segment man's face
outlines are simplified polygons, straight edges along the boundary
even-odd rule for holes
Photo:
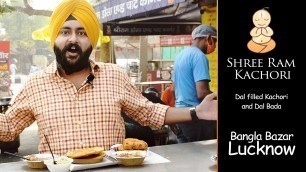
[[[197,39],[200,39],[199,43],[200,41],[199,47],[202,51],[203,53],[208,54],[212,53],[215,50],[216,46],[217,38],[210,36],[206,36],[208,37],[201,37]]]
[[[86,68],[89,66],[89,57],[92,51],[92,47],[89,39],[83,26],[76,20],[67,20],[63,25],[59,32],[59,33],[55,41],[54,50],[59,69],[60,68],[68,75]]]

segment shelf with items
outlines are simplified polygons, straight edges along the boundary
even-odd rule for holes
[[[149,42],[150,48],[152,48],[152,54],[148,59],[148,63],[155,63],[157,67],[157,68],[162,70],[167,68],[173,65],[174,59],[179,52],[185,48],[190,46],[192,41],[192,37],[189,35],[175,35],[177,36],[169,35],[161,35],[159,36],[150,36],[148,40]]]
[[[148,60],[148,69],[149,71],[154,70],[160,70],[167,69],[167,68],[172,66],[174,62],[174,59],[164,60],[160,59],[158,60],[156,59],[152,59],[154,60]],[[153,64],[155,65],[152,65]],[[152,67],[153,66],[155,67]]]
[[[148,63],[152,63],[153,62],[157,63],[159,69],[164,69],[173,65],[174,59],[179,52],[185,48],[184,46],[170,46],[166,47],[160,47],[159,54],[159,56],[154,56],[159,58],[153,58],[149,60],[148,59]]]
[[[134,84],[141,86],[140,87],[140,91],[143,92],[145,91],[144,87],[147,85],[151,86],[154,85],[161,85],[161,91],[164,91],[165,90],[165,86],[168,84],[170,84],[173,82],[169,81],[151,81],[149,82],[138,82]]]
[[[154,69],[158,69],[161,70],[166,68],[172,65],[173,65],[174,60],[172,59],[173,60],[168,59],[170,60],[160,60],[162,59],[158,60],[154,59],[155,60],[150,60],[148,61],[148,65],[152,64],[153,62],[154,64]],[[148,69],[150,69],[153,67],[149,68],[148,66]]]

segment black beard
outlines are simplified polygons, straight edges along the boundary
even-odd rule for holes
[[[56,56],[56,59],[58,68],[62,70],[67,75],[69,75],[75,72],[77,72],[89,67],[90,66],[89,59],[90,55],[92,51],[92,47],[90,46],[84,53],[82,50],[80,46],[79,45],[70,43],[71,44],[66,45],[61,51],[58,46],[54,45],[54,52]],[[74,63],[72,64],[67,61],[66,53],[71,46],[75,46],[76,50],[79,55],[79,59]]]

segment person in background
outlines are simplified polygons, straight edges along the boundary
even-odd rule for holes
[[[144,92],[145,94],[149,94],[154,96],[158,98],[159,98],[159,92],[156,88],[152,87],[148,87]]]
[[[216,29],[209,25],[204,24],[195,28],[192,33],[193,42],[191,46],[183,50],[179,53],[177,55],[174,62],[174,83],[176,100],[175,101],[175,107],[194,107],[200,104],[201,101],[208,95],[212,93],[209,86],[210,79],[209,68],[209,63],[208,59],[206,55],[211,53],[215,50],[215,46],[217,39],[217,33]],[[201,121],[191,121],[183,123],[178,124],[179,128],[183,131],[183,135],[178,137],[178,143],[195,141],[212,139],[216,138],[216,121],[199,120]]]
[[[163,102],[171,107],[174,107],[175,103],[175,94],[173,85],[171,82],[170,86],[169,86],[162,92],[161,99]]]
[[[175,94],[173,81],[167,89],[162,92],[161,99],[165,104],[170,106],[171,107],[175,107]],[[187,140],[184,136],[182,131],[179,127],[178,124],[173,124],[169,125],[172,131],[176,136],[177,142],[182,143],[187,142]]]
[[[5,114],[0,114],[0,141],[12,141],[27,127],[37,120],[40,141],[39,148],[39,153],[48,153],[49,149],[44,134],[48,138],[53,154],[64,155],[67,151],[80,148],[99,147],[109,150],[112,145],[122,143],[125,137],[125,125],[120,111],[124,111],[127,116],[145,126],[160,128],[165,124],[175,123],[200,119],[217,120],[217,107],[216,94],[209,95],[195,108],[175,108],[160,104],[153,103],[144,97],[141,93],[131,82],[127,74],[117,65],[108,63],[96,62],[88,58],[97,44],[100,32],[100,24],[93,8],[86,0],[63,0],[54,10],[51,16],[49,25],[50,43],[57,59],[50,66],[38,72],[31,74],[21,91]]]
[[[32,64],[30,68],[30,73],[29,71],[30,74],[36,72],[37,72],[41,69],[35,64]]]
[[[16,58],[13,58],[11,61],[10,67],[10,71],[11,83],[15,83],[15,77],[17,70],[18,70],[16,65],[18,61]]]

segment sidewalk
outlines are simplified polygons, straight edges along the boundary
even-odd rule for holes
[[[36,122],[34,123],[23,131],[20,135],[20,146],[18,150],[18,155],[24,156],[25,155],[33,154],[38,153],[38,145],[39,141],[38,136],[38,128]],[[20,161],[20,158],[7,155],[3,154],[0,154],[0,163],[11,162]]]

